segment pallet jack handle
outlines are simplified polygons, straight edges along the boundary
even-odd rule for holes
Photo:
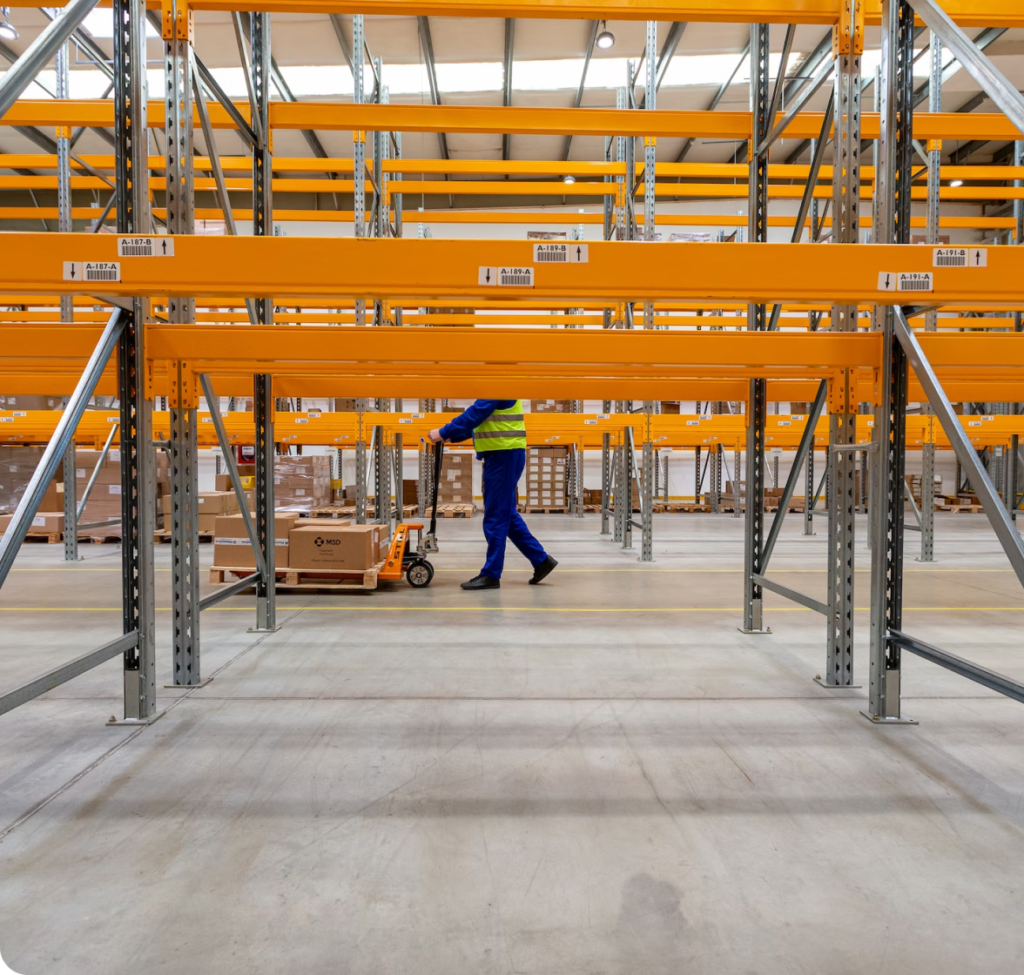
[[[431,520],[428,533],[424,539],[423,550],[428,553],[435,553],[439,551],[436,538],[437,506],[440,481],[443,463],[443,456],[444,442],[433,443],[434,466],[433,479]]]

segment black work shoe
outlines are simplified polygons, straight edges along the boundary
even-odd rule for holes
[[[500,580],[481,574],[472,579],[461,584],[461,588],[469,591],[500,588]]]
[[[535,567],[534,576],[529,580],[529,584],[534,585],[538,584],[546,578],[557,566],[558,562],[548,555],[544,562]]]

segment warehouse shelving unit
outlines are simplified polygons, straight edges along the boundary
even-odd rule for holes
[[[1024,547],[948,400],[1024,401],[1021,338],[1001,333],[947,334],[949,319],[926,316],[924,334],[913,333],[907,319],[935,309],[1000,310],[1014,318],[971,320],[971,327],[1020,329],[1024,252],[1015,247],[981,247],[976,268],[933,267],[932,248],[909,248],[914,193],[929,200],[925,229],[932,239],[943,224],[1004,231],[1022,241],[1021,185],[986,195],[1014,200],[1014,218],[941,218],[938,200],[973,196],[938,188],[943,171],[935,142],[944,138],[1021,140],[1024,102],[956,26],[1024,27],[1024,11],[1012,0],[946,0],[944,13],[930,0],[801,0],[798,10],[777,0],[571,0],[556,7],[533,0],[379,0],[374,12],[427,15],[616,17],[649,20],[643,107],[633,104],[632,77],[616,109],[539,109],[388,104],[382,64],[374,59],[374,96],[363,98],[360,67],[367,54],[360,10],[343,0],[247,0],[237,28],[249,92],[249,105],[233,105],[205,78],[194,52],[191,10],[223,7],[223,0],[164,3],[161,20],[169,84],[165,99],[149,101],[144,87],[144,0],[116,0],[112,102],[14,100],[94,3],[79,0],[0,82],[0,125],[60,126],[55,163],[63,239],[28,232],[0,237],[10,303],[46,307],[37,295],[60,297],[61,320],[0,317],[5,380],[75,384],[37,475],[0,546],[2,584],[42,490],[68,452],[92,394],[117,392],[123,475],[124,636],[0,699],[1,712],[113,656],[124,655],[125,720],[144,723],[156,717],[152,526],[154,396],[168,397],[167,438],[171,460],[175,684],[201,683],[195,479],[199,397],[252,394],[257,463],[256,514],[252,535],[258,559],[256,629],[274,630],[273,462],[281,394],[420,399],[441,396],[548,395],[605,400],[612,430],[559,419],[584,445],[602,449],[602,530],[607,529],[610,493],[630,492],[633,444],[640,435],[642,561],[652,558],[655,428],[678,418],[657,416],[650,405],[664,398],[747,404],[747,413],[710,421],[734,432],[713,444],[713,491],[720,497],[722,452],[745,441],[747,487],[744,631],[762,633],[764,573],[777,532],[766,531],[762,490],[771,399],[818,401],[810,423],[790,434],[810,460],[819,411],[828,400],[829,578],[827,617],[826,687],[850,687],[853,680],[852,582],[855,451],[874,454],[869,718],[878,722],[902,722],[899,694],[903,648],[1020,699],[1024,688],[903,634],[901,614],[904,473],[910,392],[935,408],[935,418],[970,478],[1023,583]],[[401,160],[401,131],[586,134],[606,137],[606,162],[581,167],[589,185],[530,184],[530,192],[603,199],[603,213],[575,215],[565,223],[603,223],[605,241],[589,243],[587,263],[534,267],[527,301],[499,294],[480,269],[533,266],[529,243],[401,238],[402,194],[459,192],[459,182],[405,179],[412,174],[551,175],[542,164],[456,164]],[[751,112],[683,112],[657,110],[657,19],[750,22]],[[270,102],[270,16],[272,11],[353,13],[356,96],[352,103]],[[354,221],[355,239],[274,237],[274,192],[310,192],[301,179],[275,180],[270,134],[276,129],[353,131],[354,162],[318,158],[304,169],[353,179],[318,180],[325,192],[354,192],[353,211],[334,210],[328,219]],[[992,97],[1002,114],[916,113],[912,71],[915,12]],[[70,233],[72,188],[102,185],[105,158],[87,176],[73,176],[67,132],[85,125],[113,126],[116,235]],[[656,214],[657,199],[717,194],[748,196],[747,242],[635,246],[636,237],[652,242],[655,228],[712,219]],[[573,325],[602,322],[603,329],[479,329],[468,352],[459,329],[417,329],[414,308],[443,300],[483,309],[575,310]],[[832,61],[810,69],[780,118],[787,62],[773,88],[768,75],[769,24],[825,24],[833,32]],[[738,189],[666,181],[736,175],[727,166],[655,163],[658,136],[733,138],[749,143],[746,187]],[[396,449],[395,416],[364,411],[332,422],[354,439],[365,516],[368,424],[372,426],[378,498],[390,478],[387,444]],[[251,211],[235,211],[210,131],[236,127],[251,147],[251,177],[229,188],[252,191]],[[883,49],[879,114],[861,112],[860,55],[865,24],[882,25]],[[193,237],[196,188],[215,188],[225,224],[251,217],[255,236]],[[811,167],[786,167],[803,187],[772,184],[771,143],[781,135],[816,141]],[[829,115],[801,111],[801,97],[832,77],[835,165],[821,166]],[[695,327],[688,312],[732,309],[745,301],[745,332]],[[121,237],[151,238],[155,216],[172,236],[172,257],[122,250]],[[149,125],[165,128],[164,183],[152,178],[145,133]],[[196,117],[206,132],[212,181],[196,180],[192,135]],[[830,247],[799,247],[805,215],[833,232]],[[1016,458],[1017,417],[1007,414],[990,435]],[[615,505],[614,538],[628,548],[634,524],[627,505]],[[422,215],[424,221],[511,222],[512,214]],[[873,196],[872,244],[859,243],[859,200]],[[771,198],[800,198],[799,218],[770,218]],[[879,143],[871,189],[858,159],[865,139]],[[105,324],[76,315],[78,301],[114,307]],[[899,274],[932,286],[905,296],[889,285]],[[914,187],[915,141],[926,146],[925,185]],[[794,244],[767,243],[771,225],[793,225]],[[212,425],[226,456],[236,416]],[[862,436],[861,402],[875,407],[870,448]],[[200,309],[233,303],[236,325]],[[1018,141],[1014,168],[991,178],[1021,177],[1024,150]],[[814,202],[831,198],[832,222],[820,220]],[[936,424],[924,418],[924,442],[938,441]],[[937,42],[933,54],[933,86],[943,70]],[[152,207],[150,188],[164,189],[165,207]],[[318,314],[332,324],[289,327]],[[633,158],[635,138],[645,139],[643,164]],[[296,209],[285,219],[308,220],[313,211]],[[277,317],[275,304],[304,309]],[[832,329],[814,328],[827,309]]]

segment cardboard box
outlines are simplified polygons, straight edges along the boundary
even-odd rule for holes
[[[214,516],[214,565],[233,567],[256,567],[255,556],[250,545],[242,514]],[[275,565],[279,568],[287,568],[289,564],[289,534],[298,518],[298,514],[285,512],[275,514]]]
[[[62,512],[39,511],[32,519],[31,524],[29,529],[29,533],[45,534],[60,533],[64,532],[64,516]]]
[[[238,511],[238,505],[233,491],[223,492],[200,492],[197,499],[200,518],[204,516],[215,516],[223,514],[230,514]],[[161,510],[165,515],[170,514],[171,496],[168,494],[161,497]],[[211,522],[210,531],[213,527]]]
[[[2,535],[6,530],[13,518],[13,514],[0,514],[0,535]]]
[[[329,522],[322,526],[318,525],[292,529],[289,534],[291,569],[322,569],[364,571],[372,567],[378,562],[382,525],[342,526]]]
[[[418,481],[414,479],[405,479],[403,482],[403,505],[418,504]]]
[[[225,473],[215,475],[215,490],[218,492],[228,492],[233,493],[230,475]],[[255,476],[240,476],[241,485],[244,491],[255,490]]]

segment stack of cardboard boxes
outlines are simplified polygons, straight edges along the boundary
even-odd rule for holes
[[[304,456],[283,456],[275,459],[275,509],[300,512],[331,504],[331,481],[330,458],[325,455],[308,455]]]
[[[385,527],[380,525],[353,525],[347,520],[314,518],[301,518],[297,512],[277,512],[275,516],[275,570],[288,569],[299,572],[334,571],[362,572],[372,568],[386,557],[388,543]],[[217,517],[213,565],[226,568],[255,568],[255,559],[241,513]]]
[[[530,400],[530,409],[532,413],[568,413],[572,411],[572,400]]]
[[[546,447],[544,448],[529,448],[526,469],[528,507],[564,507],[566,502],[567,447]]]
[[[206,534],[215,532],[217,519],[222,516],[233,514],[239,511],[237,500],[233,491],[216,491],[214,492],[199,492],[197,500],[198,520],[198,532]],[[166,528],[170,528],[171,500],[170,494],[166,494],[161,499],[161,508]]]
[[[445,451],[444,456],[441,477],[438,490],[438,504],[471,504],[473,500],[473,475],[474,453],[470,451]]]

